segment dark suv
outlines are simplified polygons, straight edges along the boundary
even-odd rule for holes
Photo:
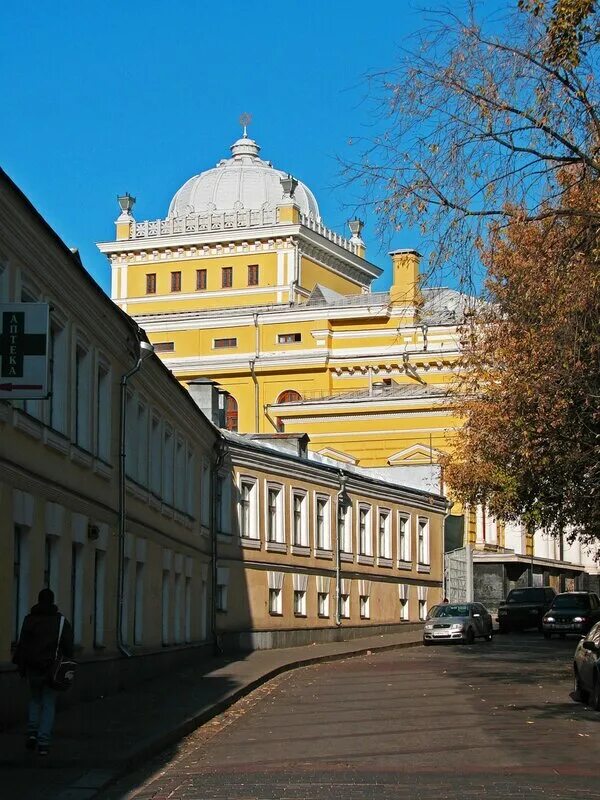
[[[574,634],[585,635],[600,619],[600,600],[595,593],[587,592],[567,592],[556,595],[551,607],[543,619],[544,638],[550,639],[553,633],[564,637],[568,634]]]
[[[551,606],[557,593],[550,587],[528,587],[514,589],[510,591],[505,601],[499,606],[498,617],[500,633],[506,633],[511,630],[520,629],[536,628],[541,631],[543,617]]]

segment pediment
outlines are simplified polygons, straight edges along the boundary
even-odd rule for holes
[[[323,456],[346,464],[355,465],[358,463],[358,459],[347,453],[328,447],[327,447],[317,452]]]
[[[393,454],[388,459],[388,465],[415,464],[419,465],[433,463],[438,463],[439,458],[442,454],[441,451],[421,443],[418,443]]]

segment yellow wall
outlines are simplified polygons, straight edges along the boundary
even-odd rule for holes
[[[311,292],[316,284],[320,284],[341,294],[355,294],[361,292],[361,287],[344,276],[335,274],[331,270],[316,263],[304,255],[301,260],[301,265],[300,286]]]

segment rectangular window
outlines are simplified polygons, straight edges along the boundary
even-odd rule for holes
[[[160,497],[162,489],[161,482],[162,448],[160,419],[154,415],[151,422],[150,445],[150,487],[152,492],[156,497]]]
[[[13,606],[12,629],[12,641],[17,642],[23,620],[28,611],[29,575],[29,566],[28,533],[27,529],[15,524],[14,529],[13,574]]]
[[[67,335],[64,327],[60,326],[51,319],[49,357],[50,396],[49,401],[49,423],[52,428],[64,434],[66,429],[67,388],[69,384],[67,377]]]
[[[186,577],[185,581],[184,614],[184,638],[186,643],[190,642],[192,637],[191,632],[191,601],[192,597],[191,590],[191,578]]]
[[[181,271],[172,271],[171,274],[171,292],[177,292],[181,291]]]
[[[400,619],[403,621],[409,621],[409,607],[408,598],[401,598],[400,601]]]
[[[163,458],[162,471],[163,493],[163,499],[167,504],[172,505],[174,500],[173,494],[174,484],[174,438],[171,430],[165,430],[163,440]]]
[[[176,573],[174,577],[174,634],[173,639],[175,644],[181,644],[183,640],[183,631],[182,627],[183,615],[183,604],[184,600],[183,593],[184,592],[183,577],[181,573]]]
[[[90,451],[90,356],[88,351],[77,345],[75,359],[75,441],[81,448]]]
[[[96,413],[96,450],[99,457],[107,463],[110,458],[110,432],[111,410],[110,383],[110,373],[108,368],[100,363],[97,370]]]
[[[269,486],[267,488],[267,542],[284,543],[283,516],[283,493],[281,487]]]
[[[222,267],[222,288],[232,288],[232,274],[233,272],[232,267]]]
[[[162,642],[163,646],[168,645],[170,640],[170,570],[163,570],[162,575]]]
[[[370,619],[370,600],[369,596],[361,595],[360,598],[360,619]]]
[[[94,618],[93,621],[93,643],[96,648],[104,646],[104,609],[105,587],[105,561],[106,555],[102,550],[95,549],[94,568],[93,601]]]
[[[80,644],[82,639],[83,605],[83,547],[80,543],[73,542],[71,546],[71,570],[70,581],[71,595],[70,620],[73,631],[75,644]]]
[[[319,618],[329,618],[329,594],[324,592],[319,592],[317,596],[318,614]]]
[[[257,286],[259,283],[259,266],[255,264],[256,265],[248,265],[248,286]]]
[[[340,594],[340,617],[344,619],[350,619],[350,598],[349,594]]]
[[[425,565],[430,565],[429,540],[429,524],[427,519],[423,518],[419,518],[418,522],[417,537],[417,545],[418,563]]]
[[[56,594],[58,586],[58,556],[57,541],[54,536],[45,536],[45,543],[44,566],[44,587],[52,589]]]
[[[146,273],[146,294],[156,294],[156,273]]]
[[[398,560],[401,562],[411,562],[410,543],[410,517],[400,514],[398,522]]]
[[[175,460],[174,464],[175,472],[174,495],[174,504],[177,509],[181,511],[185,511],[185,496],[186,486],[185,467],[185,444],[182,440],[178,440],[176,444],[175,453]]]
[[[242,479],[240,483],[240,535],[244,538],[259,539],[256,521],[257,512],[256,495],[256,482],[248,479]]]
[[[316,549],[329,550],[331,546],[330,537],[329,503],[329,499],[324,497],[316,497]]]
[[[301,342],[301,333],[287,333],[285,334],[278,334],[278,343],[283,344],[296,343]]]
[[[216,610],[222,612],[227,612],[228,608],[228,595],[229,573],[229,568],[225,567],[217,567],[216,594]]]
[[[128,643],[129,641],[129,627],[130,605],[131,562],[131,558],[124,558],[123,565],[123,595],[121,621],[121,635],[123,642]]]
[[[379,511],[378,538],[378,554],[380,558],[387,559],[391,559],[391,545],[390,522],[390,515],[389,511]]]
[[[293,506],[293,545],[298,546],[308,546],[308,534],[306,522],[306,494],[294,491],[292,504]]]
[[[341,502],[338,502],[338,533],[341,552],[352,553],[352,540],[349,515],[349,506]]]
[[[372,555],[372,540],[370,520],[370,508],[366,507],[359,507],[359,554],[368,556]]]
[[[212,474],[211,466],[207,460],[203,459],[202,461],[201,474],[201,506],[200,510],[201,522],[202,526],[208,526],[210,519],[211,496],[212,490],[211,486]]]
[[[306,616],[306,591],[300,590],[294,590],[294,612],[295,616]]]
[[[157,342],[153,343],[154,351],[158,353],[159,352],[173,352],[175,348],[173,341],[165,341],[163,342]]]
[[[213,340],[213,349],[232,348],[237,347],[237,338],[231,337],[226,338],[218,338]]]
[[[422,599],[419,599],[419,620],[423,622],[426,618],[427,614],[426,600]]]
[[[137,480],[144,487],[148,487],[148,469],[149,465],[148,452],[148,412],[146,407],[143,403],[138,403],[137,408],[137,417],[135,422],[137,435]]]
[[[269,613],[272,615],[282,615],[282,589],[275,589],[271,588],[269,591]]]
[[[206,290],[207,286],[207,269],[196,269],[196,291]]]
[[[144,599],[144,562],[136,562],[135,583],[134,621],[134,644],[139,645],[143,643],[143,621]]]

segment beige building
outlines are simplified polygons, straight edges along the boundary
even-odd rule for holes
[[[0,401],[0,701],[4,719],[16,717],[25,692],[11,664],[11,652],[23,619],[44,585],[53,589],[61,609],[72,621],[80,670],[74,696],[115,690],[126,682],[175,665],[197,652],[195,646],[211,641],[211,466],[218,433],[156,356],[149,357],[128,381],[126,395],[125,522],[119,526],[120,381],[135,364],[144,335],[135,323],[109,300],[86,272],[78,258],[61,241],[4,173],[0,173],[0,302],[44,302],[51,306],[50,362],[50,396],[45,400]]]

